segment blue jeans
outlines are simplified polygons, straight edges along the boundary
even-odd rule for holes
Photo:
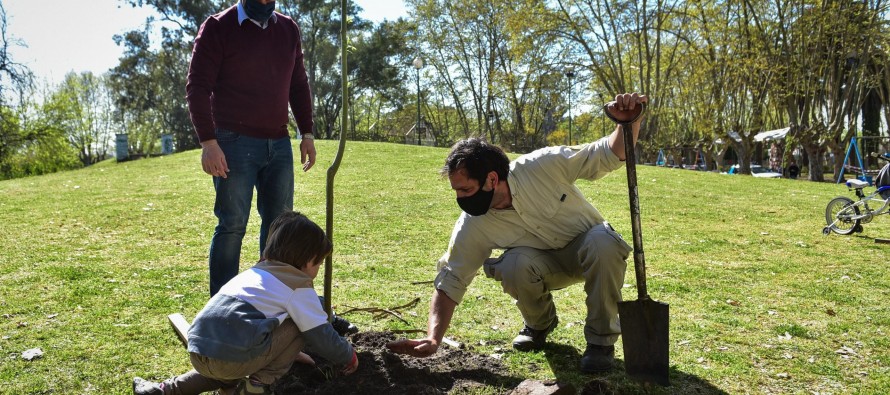
[[[283,212],[292,210],[294,185],[293,152],[290,139],[286,137],[279,139],[260,139],[244,136],[228,130],[216,129],[217,141],[225,156],[229,171],[227,178],[212,177],[216,193],[214,212],[218,220],[211,242],[209,256],[210,290],[211,296],[215,295],[223,285],[239,273],[240,253],[251,209],[254,187],[257,192],[257,210],[261,218],[259,241],[260,257],[265,247],[269,226],[274,219]]]

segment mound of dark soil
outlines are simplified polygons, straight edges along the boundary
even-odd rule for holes
[[[316,359],[317,366],[313,368],[306,365],[296,364],[292,370],[278,381],[273,388],[277,394],[322,394],[423,395],[480,392],[509,393],[521,380],[508,376],[508,370],[497,360],[488,356],[476,354],[442,345],[434,356],[426,358],[414,358],[393,353],[385,347],[386,343],[396,340],[396,336],[388,332],[361,332],[348,337],[356,349],[360,368],[350,376],[343,376],[338,369],[323,361]]]

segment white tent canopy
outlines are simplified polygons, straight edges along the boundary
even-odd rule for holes
[[[742,140],[741,136],[736,132],[734,131],[729,131],[728,133],[729,137],[736,141],[737,142],[741,142]],[[722,138],[718,138],[714,140],[714,143],[720,145],[724,144],[725,142]]]
[[[763,132],[759,133],[754,136],[754,140],[757,142],[767,141],[774,140],[780,140],[785,138],[790,129],[791,128],[787,127],[786,128],[768,131]]]

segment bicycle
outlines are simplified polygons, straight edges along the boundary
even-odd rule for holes
[[[849,190],[854,190],[857,197],[856,201],[844,196],[840,196],[831,200],[826,207],[825,214],[827,224],[821,232],[825,235],[829,235],[832,231],[841,235],[849,235],[855,232],[861,233],[863,229],[862,224],[866,224],[872,221],[874,217],[884,214],[890,214],[890,163],[890,154],[879,155],[871,152],[871,156],[888,162],[881,170],[875,180],[876,190],[867,196],[862,189],[871,186],[869,182],[857,179],[852,179],[845,182]],[[869,203],[882,205],[877,209],[873,209]]]

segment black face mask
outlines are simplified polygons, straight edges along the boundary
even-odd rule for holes
[[[274,1],[264,5],[255,0],[244,0],[242,3],[246,14],[250,18],[261,23],[265,23],[271,17],[275,7],[275,3]]]
[[[489,191],[484,191],[481,186],[474,195],[458,198],[457,199],[457,203],[463,211],[472,216],[480,216],[487,213],[491,205],[494,194],[494,188]]]

